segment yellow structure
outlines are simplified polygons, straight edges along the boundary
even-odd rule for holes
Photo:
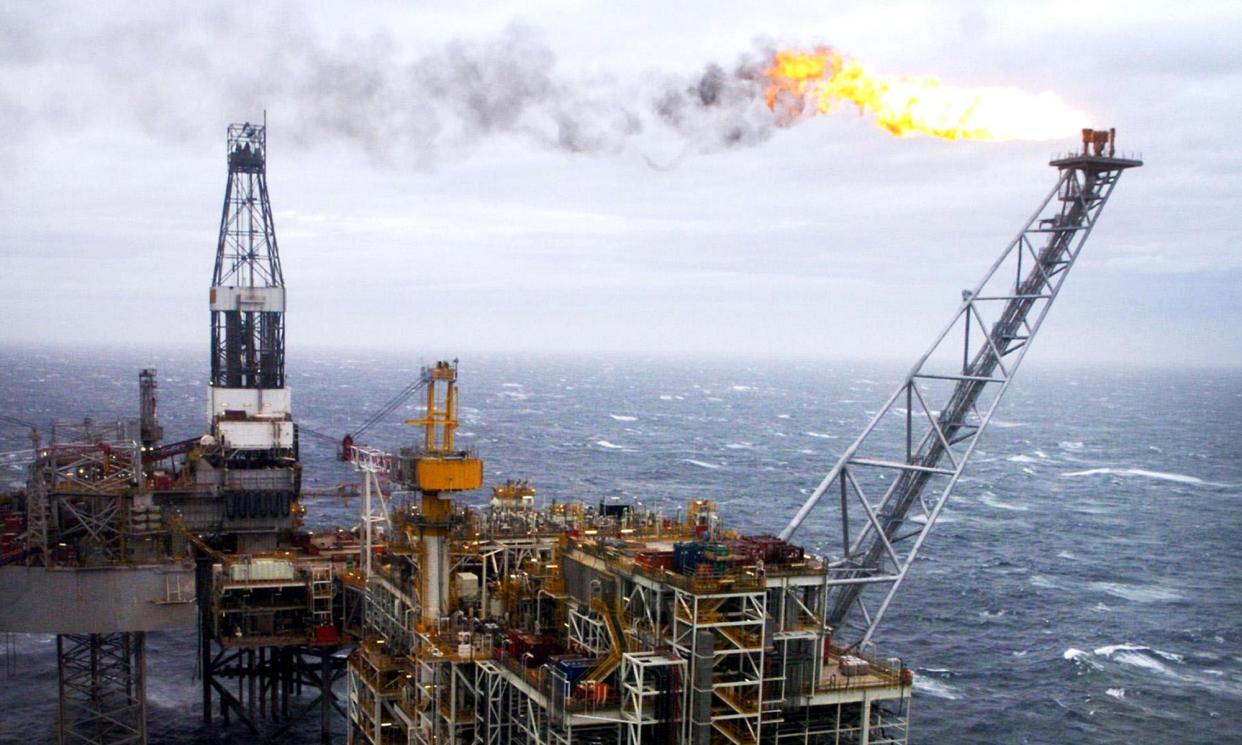
[[[481,488],[483,484],[483,463],[472,452],[454,450],[454,435],[458,426],[457,411],[456,364],[445,361],[441,361],[423,371],[427,394],[427,411],[424,417],[405,421],[410,425],[424,427],[424,439],[422,448],[412,453],[408,460],[409,466],[406,478],[413,487],[424,493],[464,491]]]
[[[424,427],[423,447],[401,451],[400,465],[403,481],[421,494],[419,528],[422,575],[420,585],[420,617],[424,628],[435,628],[450,599],[448,537],[454,525],[453,493],[477,489],[483,486],[483,463],[473,451],[454,449],[454,435],[457,428],[457,369],[455,363],[440,361],[422,372],[427,391],[426,415],[421,418],[407,420],[407,424]]]

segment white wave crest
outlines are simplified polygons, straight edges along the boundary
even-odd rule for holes
[[[1126,651],[1128,652],[1119,652],[1110,658],[1118,662],[1136,667],[1153,672],[1172,677],[1180,677],[1164,664],[1143,653]]]
[[[611,418],[617,421],[625,422],[629,422],[638,421],[636,416],[627,415],[609,414]]]
[[[683,462],[700,467],[714,470],[723,467],[719,464],[714,464],[692,459],[683,459]]]
[[[825,439],[838,439],[837,435],[807,431],[805,435],[816,438]]]
[[[1106,593],[1113,596],[1134,602],[1146,603],[1165,602],[1180,600],[1183,596],[1179,593],[1171,589],[1152,585],[1146,586],[1138,586],[1104,582],[1093,582],[1089,586],[1094,590]]]
[[[594,444],[602,448],[613,450],[628,450],[625,446],[612,443],[606,440],[597,440]]]
[[[1091,653],[1086,651],[1070,647],[1063,654],[1063,659],[1074,662],[1076,664],[1090,668],[1096,669],[1100,669],[1100,664],[1092,658]]]
[[[962,696],[955,688],[944,682],[933,677],[923,676],[916,676],[914,682],[914,688],[917,693],[925,694],[929,696],[950,700],[956,700]]]
[[[1037,462],[1035,458],[1020,453],[1019,455],[1009,456],[1006,460],[1010,462],[1019,463],[1032,463]]]
[[[1071,450],[1082,450],[1084,447],[1084,443],[1080,441],[1063,441],[1058,444],[1062,449]]]
[[[1200,478],[1183,474],[1156,471],[1134,468],[1109,468],[1104,467],[1064,473],[1061,476],[1068,478],[1101,475],[1132,476],[1199,486],[1226,486],[1228,485],[1205,481]]]
[[[1029,507],[1022,505],[1005,503],[996,498],[993,494],[985,492],[980,497],[980,501],[987,505],[996,509],[1024,512],[1029,511]]]
[[[1106,690],[1106,694],[1119,700],[1124,699],[1125,695],[1125,688],[1110,688]]]
[[[1184,661],[1184,655],[1164,651],[1141,645],[1125,643],[1124,644],[1110,645],[1095,649],[1093,653],[1101,656],[1110,657],[1119,652],[1147,652],[1158,656],[1166,660],[1180,663]]]

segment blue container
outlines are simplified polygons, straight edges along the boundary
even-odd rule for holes
[[[573,685],[588,671],[595,666],[597,660],[589,658],[571,659],[564,658],[557,661],[555,664],[556,669],[564,675],[569,685]]]
[[[693,574],[704,555],[704,545],[696,542],[674,543],[673,570],[683,574]]]

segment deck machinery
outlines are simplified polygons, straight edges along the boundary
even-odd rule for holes
[[[962,302],[948,325],[779,536],[745,535],[729,527],[710,499],[697,499],[672,516],[618,503],[553,502],[538,507],[531,484],[514,480],[494,487],[487,507],[465,507],[456,496],[485,484],[479,455],[456,447],[457,364],[437,362],[394,401],[426,388],[421,441],[392,453],[347,441],[343,452],[363,477],[359,527],[315,533],[302,527],[300,440],[284,372],[284,287],[266,185],[266,128],[245,123],[228,127],[228,180],[211,293],[211,377],[206,435],[164,445],[156,407],[157,375],[141,372],[137,421],[57,424],[46,448],[35,435],[29,483],[0,532],[0,630],[59,634],[59,742],[145,743],[143,633],[155,629],[199,627],[203,719],[237,720],[259,740],[280,738],[305,715],[318,716],[322,742],[330,741],[333,710],[345,715],[350,743],[441,745],[884,743],[907,743],[914,676],[902,662],[877,650],[875,633],[1123,172],[1141,161],[1115,155],[1113,131],[1084,130],[1082,151],[1052,160],[1059,178],[1034,215]],[[827,496],[840,509],[828,523],[840,529],[838,554],[819,559],[788,541]]]
[[[953,319],[779,537],[741,535],[724,527],[711,501],[693,501],[682,519],[618,505],[553,504],[536,510],[523,484],[499,487],[488,509],[453,508],[396,502],[390,514],[385,554],[361,580],[371,600],[349,668],[350,739],[353,743],[566,745],[572,742],[627,744],[907,743],[913,673],[898,660],[877,653],[874,632],[943,508],[1123,171],[1142,162],[1116,155],[1113,131],[1083,130],[1083,150],[1052,160],[1059,179],[1030,220],[972,290],[967,290]],[[839,496],[840,554],[820,560],[787,541],[827,494]],[[427,576],[435,571],[450,590],[429,603],[419,588],[444,586]],[[421,526],[430,520],[451,528],[432,540]],[[880,595],[878,606],[864,603],[865,592]]]
[[[403,621],[421,617],[416,589],[427,547],[419,534],[421,513],[411,505],[395,504],[385,553],[367,580],[369,602],[361,641],[350,660],[348,692],[352,742],[359,743],[755,743],[828,732],[864,742],[905,742],[912,674],[897,661],[834,645],[827,615],[826,565],[774,536],[743,536],[722,526],[713,502],[691,502],[685,519],[635,509],[614,510],[573,503],[536,507],[496,500],[486,509],[456,509],[448,545],[449,602],[435,623]]]
[[[860,720],[843,712],[864,709],[861,719],[876,727],[872,741],[903,741],[912,677],[899,663],[834,647],[826,622],[826,567],[795,546],[772,536],[742,536],[721,526],[714,502],[692,501],[683,520],[622,505],[555,504],[537,510],[529,483],[511,482],[495,487],[491,504],[484,510],[463,507],[444,498],[450,489],[482,485],[481,462],[470,453],[437,444],[436,430],[451,433],[455,427],[456,367],[442,361],[423,375],[447,381],[447,405],[441,409],[430,392],[427,417],[410,422],[426,427],[423,447],[393,456],[358,447],[352,460],[368,475],[368,494],[384,487],[372,474],[384,469],[392,487],[412,496],[391,501],[383,522],[363,520],[367,530],[383,531],[383,537],[364,536],[364,545],[382,546],[382,553],[347,578],[367,593],[360,643],[349,660],[348,699],[352,741],[378,743],[566,743],[581,737],[603,742],[759,742],[763,727],[778,733],[791,706],[837,721]]]

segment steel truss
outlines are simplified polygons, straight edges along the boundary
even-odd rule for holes
[[[820,578],[811,574],[774,578],[768,582],[767,614],[770,620],[772,643],[769,653],[771,661],[765,672],[763,695],[763,722],[773,725],[781,720],[784,708],[791,703],[807,701],[816,691],[818,674],[825,664],[826,642],[831,637],[831,630],[825,620],[827,594]]]
[[[764,734],[776,745],[820,745],[826,743],[858,743],[864,745],[907,745],[909,736],[910,697],[906,696],[894,706],[892,701],[875,701],[864,698],[862,702],[838,703],[806,709],[797,716]]]
[[[59,686],[58,745],[85,743],[97,745],[145,745],[147,736],[146,723],[144,637],[143,632],[122,633],[57,635],[58,672]]]
[[[651,652],[623,653],[621,667],[621,717],[625,723],[625,745],[642,745],[643,741],[657,745],[677,743],[682,720],[680,708],[683,683],[686,679],[687,663],[682,658]]]
[[[556,538],[546,536],[524,537],[500,538],[480,544],[469,543],[461,550],[453,548],[452,559],[458,566],[478,566],[480,573],[481,606],[487,613],[490,603],[490,584],[498,579],[504,584],[509,582],[515,571],[533,562],[542,566],[552,561],[556,547]]]
[[[760,742],[763,709],[762,704],[765,663],[765,633],[768,613],[766,592],[762,590],[696,594],[676,588],[673,597],[672,646],[697,669],[704,657],[710,658],[710,681],[697,680],[698,669],[685,689],[684,739],[691,742],[700,741],[694,732],[710,722],[710,727],[736,745]],[[703,698],[711,702],[709,707],[703,708]]]
[[[333,709],[343,716],[347,713],[332,688],[345,676],[345,659],[337,654],[340,648],[333,646],[283,645],[274,646],[218,647],[215,654],[207,656],[207,663],[203,669],[203,721],[212,723],[212,695],[218,698],[218,712],[226,727],[235,716],[251,733],[265,742],[278,741],[293,727],[319,709],[321,743],[331,743],[331,718]],[[302,699],[304,688],[315,694]],[[269,720],[271,725],[262,725],[260,720]]]
[[[611,642],[605,621],[601,618],[596,617],[587,610],[574,605],[568,608],[568,621],[569,625],[568,638],[570,643],[593,655],[599,656],[607,653],[613,647]]]
[[[840,555],[829,561],[827,585],[833,595],[828,617],[842,641],[869,642],[924,542],[950,498],[983,433],[1089,237],[1122,172],[1140,161],[1083,155],[1052,161],[1060,174],[1056,184],[1027,223],[972,290],[967,291],[949,323],[780,534],[788,540],[825,495],[840,497]],[[878,587],[880,602],[870,607],[864,601],[864,590]]]
[[[251,288],[284,288],[284,283],[266,180],[266,126],[247,124],[230,124],[228,131],[228,178],[222,212],[212,283],[212,288],[234,287]],[[212,350],[212,384],[216,386],[276,389],[284,387],[285,326],[282,295],[278,310],[265,309],[211,310]]]
[[[666,607],[662,586],[658,584],[651,585],[633,582],[622,598],[625,614],[631,621],[627,632],[646,648],[655,648],[660,646],[667,633],[668,620],[664,611]]]
[[[147,520],[159,512],[153,508],[136,506],[133,499],[141,481],[141,450],[136,442],[116,440],[87,443],[54,444],[39,451],[31,469],[26,498],[27,528],[25,535],[28,563],[47,566],[53,563],[51,544],[71,545],[78,553],[73,562],[103,563],[131,558],[129,539],[158,525],[148,525]]]
[[[349,458],[357,471],[364,475],[361,523],[363,538],[363,571],[366,578],[371,577],[374,550],[380,543],[384,534],[391,534],[392,527],[388,496],[383,493],[382,482],[387,481],[394,464],[393,456],[379,449],[362,446],[351,447]]]
[[[479,661],[476,666],[476,694],[480,703],[475,709],[475,742],[481,745],[505,745],[510,742],[510,729],[511,721],[508,715],[508,702],[512,695],[511,687],[498,666],[492,661]]]
[[[396,710],[401,718],[407,722],[407,740],[414,745],[432,745],[436,743],[470,743],[478,715],[476,708],[476,671],[472,663],[424,654],[415,661],[413,674],[417,684],[402,686]]]
[[[395,657],[389,655],[376,640],[363,641],[351,655],[347,667],[348,745],[367,743],[374,745],[396,741],[395,728],[398,723],[405,723],[408,742],[410,719],[398,713],[396,703],[400,687],[407,672],[406,666]]]
[[[414,651],[414,620],[420,616],[416,597],[411,597],[401,592],[383,575],[377,575],[370,579],[366,586],[364,618],[364,634],[366,638],[377,637],[385,639],[395,654],[408,654]]]

